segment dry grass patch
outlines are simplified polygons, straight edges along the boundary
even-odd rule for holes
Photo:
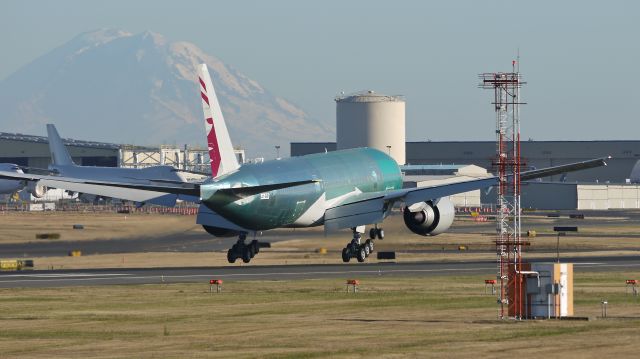
[[[116,239],[150,237],[201,229],[195,222],[195,216],[151,214],[143,214],[139,213],[127,214],[82,212],[0,212],[0,243],[12,243],[56,241],[79,241],[101,239]],[[36,233],[59,233],[61,238],[52,240],[46,239],[36,239]],[[84,230],[75,230],[71,227],[75,224],[84,224]]]
[[[629,343],[634,342],[640,327],[640,319],[621,320],[504,322],[496,320],[495,298],[484,294],[483,276],[458,277],[444,276],[423,278],[364,278],[358,294],[346,293],[343,280],[335,279],[284,281],[225,282],[223,294],[209,294],[207,283],[195,284],[84,287],[37,289],[0,289],[0,345],[2,357],[63,358],[96,357],[102,358],[125,357],[149,358],[158,357],[229,357],[306,358],[327,357],[350,358],[377,357],[437,357],[502,356],[505,345],[514,350],[508,355],[589,357],[630,356],[636,351]],[[592,316],[599,312],[599,301],[605,296],[610,302],[610,315],[640,318],[640,304],[637,299],[624,294],[624,278],[635,273],[582,273],[576,279],[576,314]]]

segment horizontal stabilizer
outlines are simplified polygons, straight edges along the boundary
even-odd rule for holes
[[[281,189],[299,186],[314,183],[321,182],[318,180],[304,180],[302,181],[298,181],[254,186],[244,187],[230,188],[220,189],[216,191],[216,195],[222,195],[229,198],[232,201],[252,196],[257,194],[271,191]]]

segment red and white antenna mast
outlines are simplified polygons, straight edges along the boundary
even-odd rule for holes
[[[498,267],[497,279],[499,284],[498,300],[499,308],[498,317],[502,319],[509,317],[520,319],[524,316],[523,307],[524,295],[522,277],[518,275],[522,270],[522,248],[524,244],[521,237],[521,204],[520,200],[521,188],[520,174],[523,167],[520,150],[520,130],[519,105],[524,104],[520,99],[520,88],[524,83],[518,69],[518,61],[513,60],[511,72],[485,73],[479,75],[480,82],[479,87],[485,89],[491,89],[495,92],[493,102],[496,115],[496,157],[493,162],[494,169],[499,180],[497,195],[497,236],[495,241]]]

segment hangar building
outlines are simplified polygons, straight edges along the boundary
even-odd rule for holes
[[[147,147],[68,139],[62,139],[76,164],[83,166],[126,167],[138,168],[161,165],[170,165],[180,169],[205,173],[210,172],[209,159],[207,150],[196,147],[183,147],[162,145],[158,147]],[[27,167],[44,169],[48,167],[51,162],[47,137],[30,135],[0,132],[0,163],[10,163]],[[244,149],[236,149],[235,153],[240,163],[244,163],[245,157]]]
[[[560,175],[546,178],[544,182],[532,182],[523,186],[522,201],[522,208],[553,210],[623,209],[640,208],[640,187],[636,184],[640,179],[640,141],[526,141],[521,143],[523,156],[529,169],[540,168],[581,161],[611,155],[613,159],[607,160],[608,166]],[[470,163],[477,165],[487,172],[491,172],[493,159],[495,155],[495,141],[450,141],[446,142],[406,142],[406,159],[411,165],[401,166],[405,176],[405,186],[425,186],[464,179],[464,175],[449,173],[439,173],[436,168],[446,169],[465,168]],[[475,207],[481,203],[489,205],[495,203],[495,191],[478,191],[464,194],[459,198],[451,198],[455,205]],[[295,142],[290,144],[292,157],[313,153],[336,150],[336,143],[307,143]],[[405,170],[420,167],[428,170],[416,178],[417,173]],[[473,177],[482,176],[474,172]]]
[[[11,163],[23,166],[35,168],[47,168],[51,161],[47,137],[0,132],[0,163]],[[118,166],[119,160],[119,145],[106,143],[63,139],[75,163],[84,166],[102,166],[113,167]]]
[[[633,167],[640,158],[640,141],[521,141],[523,159],[529,169],[540,168],[581,161],[610,155],[614,158],[607,161],[609,166],[570,173],[565,176],[555,176],[548,179],[552,181],[583,182],[597,182],[625,183],[630,177]],[[406,142],[406,164],[474,164],[482,167],[491,172],[496,150],[494,141],[453,141],[429,142]],[[305,142],[291,142],[291,155],[295,156],[336,150],[336,144],[332,142],[319,143]]]

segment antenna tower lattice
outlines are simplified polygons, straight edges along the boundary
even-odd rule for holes
[[[519,274],[522,270],[522,249],[525,244],[521,237],[521,204],[520,200],[521,188],[520,174],[524,164],[521,159],[520,146],[520,128],[519,105],[526,103],[520,102],[520,89],[524,83],[516,65],[516,61],[512,61],[512,72],[488,73],[479,74],[479,87],[485,89],[492,89],[494,93],[494,107],[496,115],[496,156],[493,162],[493,166],[499,181],[497,197],[497,236],[495,241],[498,267],[497,280],[499,285],[498,292],[499,318],[504,319],[510,317],[521,320],[524,314],[523,300],[524,295],[522,278]]]

